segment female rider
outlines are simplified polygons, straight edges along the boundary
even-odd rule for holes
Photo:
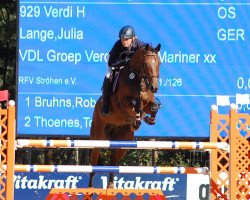
[[[145,45],[145,43],[139,40],[135,34],[135,31],[133,27],[129,25],[122,27],[119,32],[119,40],[116,41],[109,53],[108,65],[106,74],[104,80],[102,89],[103,95],[103,105],[101,110],[102,116],[106,116],[111,114],[111,108],[109,103],[110,93],[111,83],[112,81],[113,69],[123,67],[121,66],[127,67],[129,62],[129,59],[125,58],[126,59],[122,59],[122,54],[125,53],[125,54],[130,56],[131,57],[134,52],[140,48]]]

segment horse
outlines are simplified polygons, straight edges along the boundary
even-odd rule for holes
[[[119,74],[119,78],[114,81],[116,86],[113,89],[113,93],[110,97],[110,104],[112,112],[109,116],[103,116],[101,113],[101,108],[103,103],[102,96],[97,100],[94,109],[90,131],[90,140],[123,140],[130,141],[134,139],[134,132],[138,130],[141,124],[142,119],[149,125],[155,125],[156,114],[160,106],[156,100],[154,95],[158,90],[159,69],[161,63],[158,54],[162,45],[158,44],[156,48],[154,48],[148,44],[146,45],[138,49],[131,57],[129,61],[129,66],[121,69],[116,73]],[[116,166],[126,154],[127,149],[114,149],[110,159],[110,165]],[[90,163],[92,166],[101,165],[100,156],[100,148],[93,148],[90,152]],[[108,187],[113,188],[114,173],[110,173]],[[90,173],[89,187],[93,187],[93,177],[95,173]]]

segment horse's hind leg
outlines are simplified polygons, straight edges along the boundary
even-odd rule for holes
[[[90,133],[90,140],[103,140],[105,136],[104,129],[105,125],[100,115],[100,102],[98,99],[98,101],[95,108],[92,120],[91,128]],[[95,148],[91,150],[90,155],[90,164],[93,166],[97,165],[99,162],[100,153],[100,149],[99,148]],[[89,187],[92,187],[93,185],[93,179],[94,173],[90,173]]]
[[[125,155],[128,150],[126,149],[115,149],[117,150],[113,150],[110,163],[111,166],[117,166],[118,164],[122,159]],[[111,172],[110,175],[109,179],[108,188],[114,188],[114,173]]]
[[[90,162],[91,166],[94,166],[100,163],[100,149],[96,148],[95,148],[91,150],[90,157]],[[93,178],[95,174],[93,171],[91,174],[90,172],[90,175],[88,187],[93,187]]]
[[[122,127],[120,127],[115,130],[115,132],[112,132],[111,136],[111,140],[133,140],[134,136],[134,132],[130,130],[130,125]],[[126,149],[115,149],[117,150],[113,150],[112,153],[110,161],[110,165],[113,166],[117,166],[118,164],[123,158],[128,150]],[[110,173],[109,181],[108,186],[108,188],[114,188],[114,173]]]

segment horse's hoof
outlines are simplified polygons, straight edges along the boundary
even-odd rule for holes
[[[143,118],[144,122],[148,124],[148,120],[149,116],[147,116]]]
[[[148,116],[144,118],[144,121],[149,125],[155,125],[155,118],[153,117],[148,117]]]
[[[109,182],[108,187],[108,188],[113,189],[114,187],[114,183],[113,182]]]
[[[131,124],[130,129],[130,130],[134,132],[135,131],[137,131],[140,127],[140,125],[136,124],[137,125]]]
[[[155,125],[155,118],[151,118],[151,116],[148,120],[148,124],[151,125]]]
[[[141,124],[141,120],[136,120],[136,126],[140,126]]]

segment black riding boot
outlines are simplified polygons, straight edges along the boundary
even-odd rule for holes
[[[111,111],[110,105],[109,102],[109,90],[110,90],[109,88],[111,84],[110,81],[111,80],[105,77],[103,84],[102,90],[103,92],[103,105],[101,109],[101,112],[103,116],[105,116],[110,115]]]

